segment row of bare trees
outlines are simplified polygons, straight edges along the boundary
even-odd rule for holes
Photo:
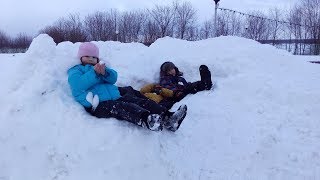
[[[196,11],[190,2],[182,2],[177,1],[170,5],[157,5],[152,9],[131,11],[120,13],[119,11],[112,9],[107,12],[98,12],[87,15],[82,21],[79,14],[71,14],[66,18],[62,18],[50,26],[48,26],[41,30],[40,33],[46,33],[53,37],[56,43],[64,41],[69,41],[74,42],[95,40],[97,41],[118,40],[122,42],[144,42],[146,43],[153,42],[157,39],[162,37],[169,36],[189,40],[195,40],[200,38],[197,35],[197,22]]]
[[[267,13],[263,13],[258,11],[250,12],[250,16],[226,10],[223,10],[219,13],[217,29],[217,36],[224,35],[229,35],[240,36],[260,41],[267,41],[274,45],[285,48],[295,54],[309,54],[320,55],[320,0],[302,0],[287,12],[276,8],[271,10]],[[213,36],[214,32],[210,31],[212,28],[209,22],[206,29],[209,33],[209,37]],[[282,44],[279,44],[279,39],[284,40]],[[214,21],[212,20],[208,22]]]
[[[67,41],[75,42],[92,41],[106,41],[111,40],[125,42],[141,42],[149,44],[162,37],[168,36],[188,40],[199,40],[224,35],[240,36],[260,41],[265,40],[271,40],[273,45],[277,45],[276,40],[283,39],[294,40],[301,39],[313,39],[314,43],[311,45],[300,43],[286,44],[286,48],[296,54],[319,54],[320,26],[320,0],[302,0],[287,12],[279,9],[272,9],[267,13],[256,11],[250,12],[246,15],[232,11],[220,10],[218,14],[216,32],[213,24],[214,20],[213,17],[199,24],[196,9],[188,2],[182,2],[176,1],[169,5],[156,5],[151,9],[122,12],[112,9],[105,12],[96,12],[81,18],[79,14],[71,14],[67,17],[61,18],[53,24],[42,29],[39,33],[45,33],[50,35],[56,43]],[[9,38],[5,33],[0,31],[0,49],[4,47],[17,47],[15,46],[23,47],[31,42],[30,38],[24,34],[20,34],[17,38],[13,39]]]
[[[288,21],[292,22],[296,22],[305,26],[295,26],[290,28],[290,35],[294,37],[294,38],[303,39],[311,39],[315,42],[313,42],[314,46],[308,46],[305,44],[295,44],[293,48],[294,52],[297,54],[309,54],[310,51],[311,53],[312,54],[319,55],[320,53],[320,0],[302,0],[300,4],[296,5],[289,13]]]
[[[32,37],[27,35],[28,34],[22,33],[18,34],[17,36],[13,38],[11,37],[3,31],[0,30],[0,53],[8,53],[23,52],[28,48],[32,40]]]

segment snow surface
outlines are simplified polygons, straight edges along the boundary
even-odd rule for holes
[[[173,111],[181,104],[187,104],[189,113],[178,131],[174,133],[168,131],[156,132],[149,131],[126,122],[113,119],[98,119],[87,114],[73,98],[67,82],[67,70],[79,62],[76,55],[80,43],[64,42],[56,45],[48,35],[39,35],[32,43],[26,54],[0,54],[1,63],[0,80],[1,84],[0,95],[0,180],[52,180],[159,179],[191,180],[226,179],[278,180],[289,179],[320,179],[320,82],[320,65],[307,62],[309,57],[294,56],[283,50],[279,50],[269,45],[263,45],[251,40],[235,37],[222,37],[195,42],[190,42],[169,38],[160,39],[149,47],[136,43],[123,44],[118,42],[94,42],[99,46],[102,59],[119,73],[117,85],[122,86],[130,85],[137,89],[145,84],[157,81],[160,64],[168,60],[172,61],[183,71],[187,81],[195,81],[200,79],[198,71],[199,64],[208,64],[217,87],[212,91],[207,91],[188,96],[182,101],[174,106]]]

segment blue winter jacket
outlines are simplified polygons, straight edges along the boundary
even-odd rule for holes
[[[106,72],[104,76],[96,74],[92,65],[76,65],[68,70],[68,81],[70,85],[72,93],[75,99],[81,104],[85,107],[89,107],[93,106],[86,100],[87,93],[91,92],[95,95],[99,95],[99,102],[110,100],[116,100],[121,97],[118,87],[114,85],[117,80],[117,73],[114,69],[106,68]]]

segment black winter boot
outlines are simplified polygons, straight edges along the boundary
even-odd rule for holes
[[[187,106],[185,105],[181,105],[176,112],[172,113],[165,121],[164,126],[169,130],[174,132],[179,129],[180,126],[182,122],[186,116],[187,112]]]
[[[212,86],[211,73],[209,69],[206,65],[201,65],[199,68],[201,79],[201,83],[202,81],[205,85],[205,89],[207,90],[210,90]]]

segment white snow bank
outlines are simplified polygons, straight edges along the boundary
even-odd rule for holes
[[[187,97],[173,108],[174,111],[180,103],[188,104],[188,114],[180,129],[175,133],[165,131],[157,133],[140,128],[125,122],[112,119],[99,119],[89,116],[78,103],[73,100],[67,81],[67,70],[79,62],[76,55],[80,43],[65,42],[55,45],[51,37],[41,34],[33,42],[27,53],[14,55],[0,55],[3,68],[0,72],[1,89],[0,118],[0,180],[34,179],[32,180],[71,179],[193,179],[320,179],[320,135],[319,131],[320,103],[320,66],[309,63],[296,56],[268,45],[263,45],[251,40],[235,37],[222,37],[195,42],[190,42],[169,38],[160,39],[149,47],[134,43],[125,44],[117,42],[94,42],[99,46],[101,58],[119,73],[118,86],[130,85],[137,89],[146,83],[157,81],[160,64],[168,60],[173,61],[184,74],[188,81],[199,80],[198,66],[202,64],[209,65],[217,87],[212,91],[201,92]]]

